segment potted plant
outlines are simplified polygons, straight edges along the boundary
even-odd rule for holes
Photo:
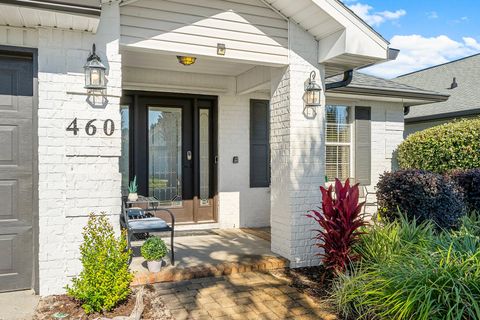
[[[158,237],[154,236],[147,239],[144,243],[141,248],[141,253],[143,257],[147,262],[148,270],[151,272],[160,272],[162,264],[162,258],[168,253],[168,249],[164,241]]]
[[[137,192],[138,186],[136,180],[136,175],[133,180],[130,183],[128,188],[129,192],[128,199],[130,201],[136,201],[138,200],[138,196]]]

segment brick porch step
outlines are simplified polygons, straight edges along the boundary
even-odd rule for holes
[[[160,272],[156,273],[142,272],[137,272],[132,283],[133,286],[165,282],[175,282],[189,280],[197,278],[214,277],[226,276],[232,274],[249,272],[254,271],[268,271],[287,267],[289,262],[284,258],[272,256],[265,256],[261,257],[248,257],[242,262],[227,262],[215,265],[211,264],[206,264],[202,266],[184,267],[174,267],[170,266],[162,268]]]

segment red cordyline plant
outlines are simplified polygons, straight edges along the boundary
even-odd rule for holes
[[[323,249],[323,253],[319,254],[323,259],[323,263],[327,269],[336,272],[344,272],[350,261],[356,260],[357,256],[352,253],[352,247],[358,240],[362,232],[358,231],[360,227],[365,225],[361,212],[364,202],[359,204],[359,189],[358,184],[351,186],[348,178],[343,186],[339,179],[335,179],[335,198],[332,197],[333,187],[331,186],[327,189],[320,187],[322,195],[322,203],[321,210],[310,210],[311,214],[307,216],[316,220],[321,228],[315,238],[318,241],[316,245]]]

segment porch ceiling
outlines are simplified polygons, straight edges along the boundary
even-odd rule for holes
[[[208,58],[206,57],[198,57],[194,65],[186,66],[182,66],[177,60],[176,56],[173,54],[170,55],[146,52],[123,50],[122,53],[122,62],[123,66],[149,69],[164,70],[190,73],[220,75],[225,76],[237,76],[255,67],[255,65],[250,64],[238,63],[226,60]]]

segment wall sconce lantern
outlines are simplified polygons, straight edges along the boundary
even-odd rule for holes
[[[106,67],[102,63],[100,57],[96,55],[95,50],[96,48],[94,43],[92,49],[92,54],[88,57],[87,62],[84,66],[85,78],[85,84],[84,88],[90,91],[99,90],[106,90],[106,79],[105,75]]]
[[[320,96],[322,89],[317,83],[315,80],[316,75],[316,71],[312,71],[309,78],[306,83],[305,88],[305,99],[306,107],[317,107],[321,105]]]

